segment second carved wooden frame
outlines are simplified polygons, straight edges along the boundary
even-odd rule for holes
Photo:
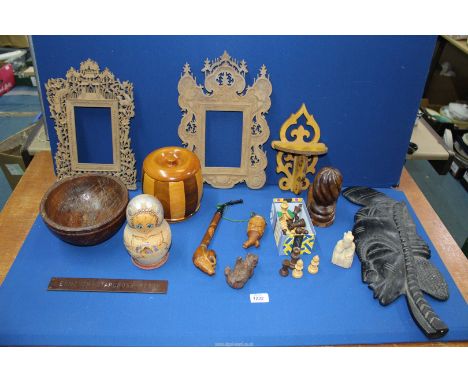
[[[178,130],[179,136],[186,147],[197,154],[201,162],[203,178],[206,182],[217,188],[231,188],[237,183],[245,181],[248,187],[255,189],[261,188],[266,182],[265,169],[267,165],[267,157],[261,146],[269,139],[270,132],[265,116],[271,105],[270,96],[272,92],[272,86],[267,74],[266,66],[262,66],[259,74],[252,86],[246,86],[245,75],[247,71],[247,66],[245,61],[238,62],[225,52],[221,57],[212,61],[206,59],[202,70],[205,74],[205,81],[204,86],[198,84],[190,69],[189,65],[185,64],[182,76],[178,83],[179,102],[183,115]],[[206,128],[206,111],[234,111],[243,112],[241,166],[237,168],[233,167],[209,167],[205,166]]]

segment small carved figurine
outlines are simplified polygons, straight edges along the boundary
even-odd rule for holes
[[[343,239],[339,240],[334,249],[332,259],[332,263],[341,267],[346,268],[350,268],[352,264],[355,250],[354,237],[351,231],[349,231],[343,234]]]
[[[280,222],[283,233],[284,234],[290,234],[288,227],[288,222],[292,222],[295,217],[294,213],[293,212],[289,210],[289,206],[288,202],[284,201],[280,204],[281,211],[278,212],[279,223]]]
[[[296,205],[293,211],[293,215],[294,215],[293,221],[296,222],[299,218],[302,211],[302,204],[297,204],[299,205]]]
[[[297,235],[306,234],[309,232],[304,228],[306,227],[306,223],[304,219],[300,217],[302,210],[302,204],[299,204],[294,207],[293,214],[293,219],[287,221],[288,234],[292,234]]]
[[[298,235],[307,235],[309,233],[308,230],[303,227],[299,227],[295,228],[295,233]]]
[[[207,245],[203,244],[199,244],[201,245],[195,251],[192,259],[195,266],[210,276],[214,274],[215,272],[217,261],[216,253],[213,249],[208,249]]]
[[[260,244],[259,245],[259,241],[263,235],[266,227],[266,221],[262,216],[257,214],[253,214],[253,215],[249,220],[248,224],[247,231],[248,240],[243,243],[243,248],[248,248],[254,245],[258,248]]]
[[[131,256],[134,264],[143,269],[152,269],[160,267],[167,261],[169,253],[168,251],[171,243],[171,231],[168,223],[164,219],[164,213],[162,205],[159,200],[153,196],[145,194],[140,194],[129,201],[126,212],[127,222],[124,232],[124,243],[127,250]]]
[[[308,271],[310,274],[314,274],[318,273],[319,260],[319,256],[317,255],[315,256],[314,256],[310,263],[308,267]]]
[[[335,218],[336,204],[341,191],[343,178],[339,170],[331,167],[324,167],[316,175],[312,185],[309,187],[308,194],[307,206],[314,225],[320,227],[327,227],[333,224]]]
[[[303,263],[302,259],[299,259],[295,265],[295,268],[292,273],[292,277],[297,279],[302,278],[303,274]]]
[[[291,269],[294,269],[295,265],[300,258],[300,254],[301,250],[299,247],[294,247],[291,253],[291,262],[290,260]]]
[[[282,277],[285,277],[289,275],[290,261],[286,259],[287,260],[283,260],[282,265],[282,267],[279,272]]]
[[[304,228],[306,225],[305,221],[302,217],[301,219],[297,219],[296,221],[291,221],[291,220],[287,222],[287,226],[289,231],[295,231],[296,234],[297,232],[297,228]]]
[[[258,256],[253,254],[248,253],[244,261],[241,256],[237,258],[233,271],[229,266],[225,268],[226,281],[232,288],[237,289],[242,288],[251,277],[258,262]]]

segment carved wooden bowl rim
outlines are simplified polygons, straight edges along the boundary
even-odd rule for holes
[[[120,218],[125,211],[129,200],[128,194],[128,190],[124,183],[117,177],[109,175],[94,173],[90,173],[86,174],[82,174],[64,178],[54,183],[47,191],[42,198],[40,206],[40,212],[41,216],[47,225],[57,231],[69,234],[87,234],[102,230],[113,223]],[[106,178],[112,181],[122,190],[125,197],[120,200],[120,204],[116,210],[116,213],[111,215],[110,217],[94,225],[79,227],[69,227],[57,223],[47,215],[45,206],[49,197],[52,192],[61,186],[66,183],[74,183],[77,179],[86,178],[91,178],[89,177],[102,178]]]

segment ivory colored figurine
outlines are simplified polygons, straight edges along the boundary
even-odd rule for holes
[[[254,245],[258,248],[260,244],[259,245],[259,241],[263,235],[266,227],[266,221],[262,216],[257,214],[253,214],[253,215],[249,220],[248,224],[247,231],[248,240],[243,243],[243,248],[248,248]]]
[[[299,259],[295,265],[295,268],[292,273],[292,277],[297,279],[302,278],[303,274],[303,260],[301,259]]]
[[[290,232],[288,228],[288,222],[292,222],[295,216],[293,212],[289,210],[289,206],[288,202],[284,201],[280,204],[281,211],[278,212],[279,223],[280,222],[282,230],[284,234],[290,234]]]
[[[131,256],[133,262],[137,267],[148,270],[160,267],[167,261],[169,254],[169,248],[171,244],[171,231],[168,223],[164,219],[164,213],[162,205],[158,199],[151,195],[141,194],[130,200],[126,210],[127,224],[124,231],[124,243],[127,250]]]
[[[354,237],[351,231],[344,232],[343,239],[338,241],[334,249],[332,259],[332,263],[338,266],[345,268],[350,268],[352,264],[354,256],[355,248]]]
[[[310,274],[314,274],[318,273],[319,260],[319,256],[317,255],[315,256],[314,256],[310,263],[308,267],[308,271]]]

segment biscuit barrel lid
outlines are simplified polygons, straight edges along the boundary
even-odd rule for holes
[[[183,220],[197,211],[199,207],[202,194],[203,183],[201,171],[201,165],[197,156],[192,152],[184,148],[178,147],[165,147],[156,150],[149,154],[145,159],[143,163],[143,191],[144,193],[153,195],[159,199],[163,205],[166,219],[170,221],[178,221]]]

